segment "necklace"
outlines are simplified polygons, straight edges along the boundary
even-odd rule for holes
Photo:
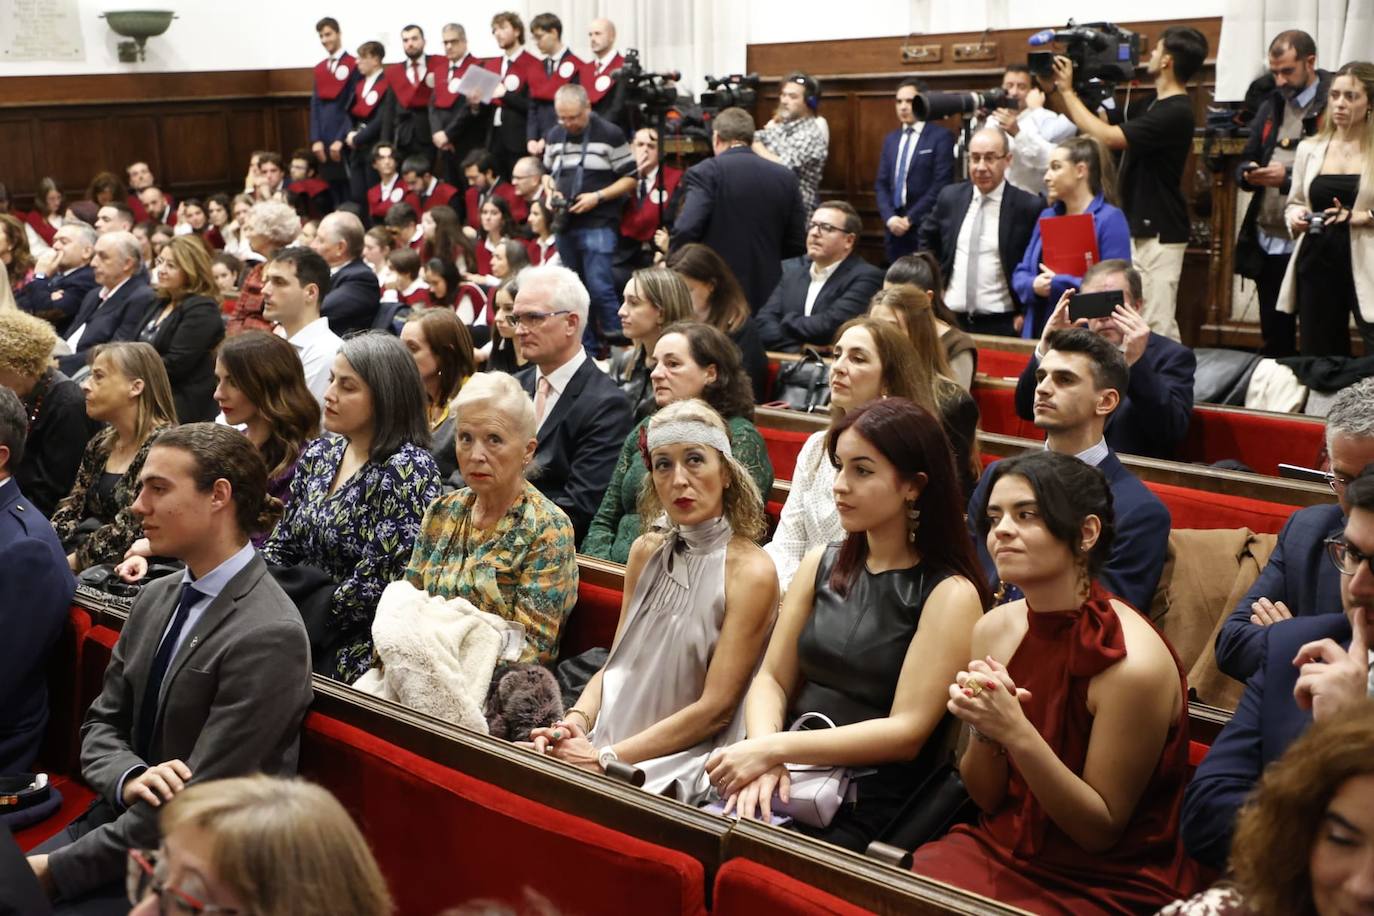
[[[53,370],[47,369],[38,381],[31,396],[35,399],[29,414],[27,432],[31,434],[40,417],[44,401],[54,381],[54,375]]]

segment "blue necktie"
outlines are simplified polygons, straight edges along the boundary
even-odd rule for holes
[[[899,148],[899,157],[896,180],[894,191],[894,209],[900,209],[905,206],[907,173],[915,143],[912,137],[914,128],[906,127],[903,131],[903,135]]]
[[[160,690],[182,630],[188,617],[191,605],[201,597],[190,582],[183,584],[178,603],[171,625],[156,654],[151,667],[143,698],[140,715],[140,736],[134,749],[149,765],[155,762],[149,759]]]

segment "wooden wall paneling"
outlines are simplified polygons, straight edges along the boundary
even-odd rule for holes
[[[166,171],[159,138],[158,119],[151,113],[137,113],[133,111],[119,111],[115,120],[116,128],[110,131],[107,141],[108,154],[102,168],[114,173],[121,181],[127,180],[127,167],[130,163],[141,160],[148,162],[156,179],[166,183],[170,174]]]
[[[309,146],[309,113],[308,106],[286,105],[274,104],[273,112],[275,120],[276,144],[273,148],[279,151],[285,161],[294,149]],[[284,167],[289,166],[289,162],[284,162]]]
[[[236,190],[241,188],[251,155],[254,151],[268,148],[268,137],[269,131],[267,114],[261,107],[251,107],[246,103],[236,103],[228,112],[226,117],[227,125],[230,171],[234,180],[231,184]]]
[[[106,167],[106,139],[115,127],[112,119],[106,114],[93,109],[40,118],[35,160],[40,177],[52,177],[70,198],[81,198],[91,178]]]
[[[212,109],[184,111],[167,114],[160,119],[159,134],[163,165],[161,174],[176,176],[176,184],[181,185],[225,184],[231,173],[228,155],[226,110],[222,105]]]
[[[833,196],[851,200],[853,194],[852,179],[854,168],[854,121],[852,107],[852,93],[836,93],[824,97],[818,112],[826,118],[829,129],[829,139],[827,161],[821,180],[820,195],[824,198]]]
[[[35,144],[34,140],[33,119],[24,115],[0,119],[0,182],[4,183],[14,208],[16,195],[30,191],[36,183],[38,177],[34,157]]]

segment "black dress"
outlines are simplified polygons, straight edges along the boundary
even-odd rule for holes
[[[812,612],[798,640],[798,663],[801,682],[789,710],[789,724],[806,712],[821,712],[839,727],[890,715],[901,670],[928,596],[951,573],[922,564],[876,574],[862,568],[843,598],[830,587],[828,579],[840,552],[839,544],[827,548],[817,568]],[[843,807],[827,829],[816,829],[799,825],[801,831],[860,853],[886,829],[903,804],[944,757],[944,738],[954,721],[947,713],[916,759],[880,765],[873,774],[859,778],[855,805]]]
[[[618,350],[613,353],[610,364],[609,375],[619,389],[626,394],[634,408],[634,414],[636,422],[654,413],[657,407],[650,378],[650,370],[647,364],[647,355],[642,347],[632,345]]]
[[[216,348],[225,336],[224,320],[217,304],[206,296],[190,295],[183,300],[164,317],[159,317],[167,303],[164,299],[154,302],[145,317],[139,340],[152,344],[161,356],[170,382],[179,423],[213,421],[219,411],[213,396],[217,383],[214,369]]]
[[[491,346],[486,367],[488,371],[498,371],[513,374],[523,368],[518,361],[514,339],[502,337],[498,334],[491,338]]]
[[[79,386],[56,369],[47,369],[23,402],[29,418],[29,429],[22,459],[14,470],[14,475],[24,495],[47,517],[51,518],[59,501],[71,492],[87,443],[101,425],[86,415],[84,395]]]
[[[1354,283],[1349,222],[1325,226],[1319,234],[1309,230],[1298,252],[1296,268],[1297,311],[1300,335],[1300,355],[1305,356],[1347,356],[1351,355],[1349,325],[1351,312],[1359,316],[1359,305]],[[1352,208],[1358,191],[1359,174],[1322,174],[1313,179],[1308,191],[1315,213],[1330,206],[1333,198],[1338,199],[1345,208]]]

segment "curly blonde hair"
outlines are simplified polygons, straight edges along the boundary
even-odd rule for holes
[[[732,438],[729,427],[717,412],[702,400],[688,399],[667,405],[654,414],[648,423],[640,428],[639,449],[649,471],[643,482],[637,506],[643,531],[651,531],[665,509],[654,482],[647,444],[647,434],[652,429],[671,422],[701,422],[720,430],[728,439]],[[725,470],[723,498],[723,514],[736,534],[757,542],[767,531],[764,501],[752,476],[736,458],[719,453]]]
[[[51,323],[27,313],[16,311],[0,311],[0,369],[12,372],[24,377],[36,379],[42,375],[49,364],[57,337]]]

